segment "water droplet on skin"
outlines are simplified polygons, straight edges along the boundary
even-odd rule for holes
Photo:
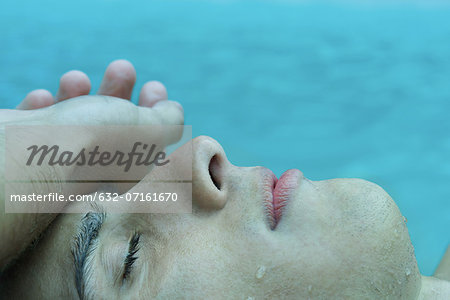
[[[410,269],[408,267],[405,271],[406,276],[409,276],[411,273]]]
[[[260,279],[265,275],[266,271],[266,267],[264,266],[260,266],[257,271],[255,276],[256,276],[257,279]]]
[[[403,218],[404,223],[407,223],[408,220],[407,219],[404,215]]]
[[[247,299],[248,300],[254,300],[254,298],[249,296]]]
[[[308,288],[308,292],[311,293],[312,289],[312,285],[309,285]]]

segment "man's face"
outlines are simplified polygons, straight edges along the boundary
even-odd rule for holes
[[[284,179],[280,179],[275,188],[271,172],[264,168],[240,168],[230,164],[219,144],[210,138],[200,137],[194,140],[193,185],[193,214],[104,214],[98,206],[86,215],[72,214],[60,215],[48,230],[44,238],[13,269],[8,278],[18,295],[30,297],[41,294],[45,298],[72,297],[98,298],[225,299],[280,299],[383,298],[388,297],[414,299],[420,288],[420,276],[403,216],[387,193],[376,185],[359,179],[339,179],[320,181],[309,181],[298,171],[289,171]],[[143,181],[134,188],[146,190]]]

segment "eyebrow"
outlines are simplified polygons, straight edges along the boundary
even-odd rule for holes
[[[75,271],[75,283],[78,295],[80,299],[87,299],[92,298],[92,291],[87,289],[87,284],[92,277],[93,270],[92,265],[93,254],[96,247],[96,241],[101,227],[106,217],[106,213],[101,211],[100,206],[94,206],[95,211],[88,212],[81,220],[71,249]]]

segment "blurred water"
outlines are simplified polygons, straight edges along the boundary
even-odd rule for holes
[[[0,5],[0,99],[2,108],[12,108],[33,88],[46,88],[56,93],[59,76],[71,69],[81,69],[91,77],[94,89],[98,88],[105,66],[115,58],[127,58],[136,65],[139,89],[146,80],[157,79],[167,84],[170,98],[181,102],[185,108],[186,124],[193,125],[193,136],[204,134],[214,137],[223,145],[232,163],[245,166],[262,165],[269,167],[278,175],[288,168],[300,168],[310,179],[323,179],[335,177],[360,177],[379,183],[391,194],[406,217],[421,271],[426,275],[431,275],[449,242],[450,214],[450,119],[450,10],[447,6],[408,5],[307,4],[298,2],[228,1],[129,1],[122,0],[98,1],[79,0],[69,3],[29,0]]]

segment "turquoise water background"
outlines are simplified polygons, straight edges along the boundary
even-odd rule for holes
[[[122,0],[98,1],[29,1],[2,2],[0,13],[0,102],[2,108],[14,108],[31,89],[44,88],[56,93],[59,77],[68,70],[81,69],[89,75],[96,91],[107,63],[118,58],[126,58],[134,64],[138,73],[137,90],[148,80],[160,80],[167,86],[170,98],[181,102],[185,106],[186,124],[192,125],[194,136],[206,134],[215,138],[222,144],[232,164],[244,166],[261,165],[271,168],[278,176],[290,168],[299,168],[308,178],[316,180],[338,177],[357,177],[376,182],[390,193],[408,220],[408,227],[422,274],[431,276],[450,240],[450,7],[441,4],[425,5],[426,1],[413,4],[381,4],[377,5],[332,3],[313,4],[294,1],[126,1]],[[132,96],[136,102],[138,91]]]

